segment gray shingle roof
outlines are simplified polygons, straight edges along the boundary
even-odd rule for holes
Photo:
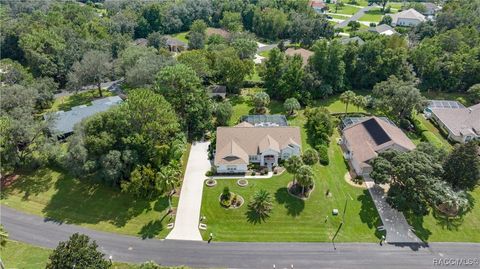
[[[84,119],[97,113],[102,112],[107,110],[111,107],[116,105],[122,102],[122,99],[118,96],[113,96],[92,101],[92,105],[86,106],[87,105],[82,105],[74,107],[69,111],[60,111],[46,115],[45,114],[45,119],[53,118],[53,124],[52,131],[60,135],[67,134],[73,132],[74,125],[80,122]]]

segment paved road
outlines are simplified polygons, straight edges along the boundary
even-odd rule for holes
[[[403,243],[417,243],[422,242],[412,231],[410,226],[406,220],[403,214],[389,205],[386,200],[386,195],[383,189],[379,185],[375,184],[371,178],[365,176],[365,182],[376,207],[384,227],[386,231],[386,239],[388,242]]]
[[[201,241],[202,239],[198,226],[199,226],[199,222],[203,188],[206,172],[210,170],[211,165],[208,159],[208,152],[209,142],[196,142],[192,144],[189,156],[185,174],[181,190],[180,200],[177,209],[175,221],[175,225],[172,231],[168,234],[167,239],[186,240],[196,240]]]
[[[135,237],[96,231],[77,226],[48,221],[41,217],[27,214],[2,206],[1,211],[1,222],[5,227],[11,239],[49,248],[55,248],[58,242],[68,238],[72,233],[77,232],[86,234],[97,241],[101,250],[107,255],[112,255],[115,261],[133,262],[137,263],[152,260],[165,265],[185,265],[194,267],[237,268],[273,268],[273,263],[278,268],[289,268],[293,264],[295,268],[357,268],[433,268],[434,259],[451,258],[475,258],[480,259],[480,244],[468,243],[433,243],[429,247],[418,245],[386,245],[382,246],[372,243],[337,243],[335,251],[331,243],[248,243],[214,242],[210,243],[195,241],[142,239]],[[479,268],[477,265],[470,268]]]
[[[358,11],[354,15],[335,25],[334,28],[342,28],[347,26],[350,21],[357,21],[364,15],[366,11],[368,11],[373,8],[374,8],[378,7],[376,5],[372,5],[372,6],[363,7]]]

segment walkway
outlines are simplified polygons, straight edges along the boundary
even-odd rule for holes
[[[348,26],[348,23],[351,21],[358,21],[365,13],[365,12],[377,7],[376,5],[372,5],[372,6],[363,7],[352,16],[343,21],[338,24],[335,25],[334,28],[342,28]]]
[[[191,147],[185,174],[181,190],[179,202],[177,209],[175,221],[175,225],[172,231],[168,234],[167,239],[184,240],[192,240],[201,241],[202,237],[198,228],[199,222],[203,188],[206,172],[210,170],[211,165],[208,159],[208,152],[209,142],[194,142]]]
[[[418,243],[422,242],[412,231],[410,226],[406,220],[403,214],[390,206],[387,202],[385,193],[383,189],[377,184],[375,184],[371,178],[366,176],[364,177],[366,185],[371,195],[378,212],[383,224],[383,226],[386,232],[386,241],[390,243]]]
[[[100,250],[108,256],[112,255],[114,261],[132,262],[137,263],[152,260],[165,266],[184,265],[199,268],[273,268],[273,263],[278,268],[300,268],[304,269],[319,268],[432,268],[435,260],[451,258],[477,259],[480,252],[480,244],[468,243],[434,243],[427,247],[420,245],[408,245],[396,246],[388,244],[381,246],[377,243],[336,243],[336,251],[331,243],[253,243],[213,242],[209,245],[205,242],[146,239],[92,230],[78,226],[46,221],[43,217],[27,214],[5,207],[1,206],[1,220],[7,231],[10,239],[48,248],[55,248],[59,241],[64,241],[74,232],[86,234],[97,242]]]

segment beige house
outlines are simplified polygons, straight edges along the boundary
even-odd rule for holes
[[[448,138],[457,142],[464,143],[476,139],[480,139],[480,103],[467,108],[463,107],[455,108],[430,108],[431,113],[430,118],[436,122],[438,126],[448,133]]]
[[[270,170],[273,166],[277,166],[280,159],[287,159],[291,156],[295,155],[299,156],[301,153],[301,142],[300,129],[297,127],[279,126],[257,127],[247,122],[243,122],[233,127],[218,127],[216,137],[216,147],[214,163],[218,173],[243,173],[247,172],[248,164],[253,163],[257,163],[261,166],[268,167]]]
[[[362,176],[367,175],[372,171],[372,167],[369,162],[376,157],[380,153],[390,149],[397,150],[401,152],[406,152],[414,149],[415,145],[411,141],[400,129],[391,123],[377,117],[372,116],[344,128],[343,131],[341,143],[345,158],[348,160],[352,170],[358,175]]]
[[[301,48],[297,49],[292,48],[288,48],[285,52],[285,54],[289,56],[300,55],[302,59],[303,63],[303,66],[306,66],[308,63],[308,59],[315,53],[312,51]]]
[[[422,22],[424,22],[427,20],[425,16],[414,9],[412,8],[411,8],[398,13],[392,14],[390,15],[392,19],[392,26],[415,26]]]

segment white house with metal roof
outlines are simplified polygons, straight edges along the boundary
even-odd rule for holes
[[[424,22],[427,20],[425,16],[414,9],[412,8],[411,8],[395,14],[390,15],[392,19],[392,26],[415,26],[422,22]]]

